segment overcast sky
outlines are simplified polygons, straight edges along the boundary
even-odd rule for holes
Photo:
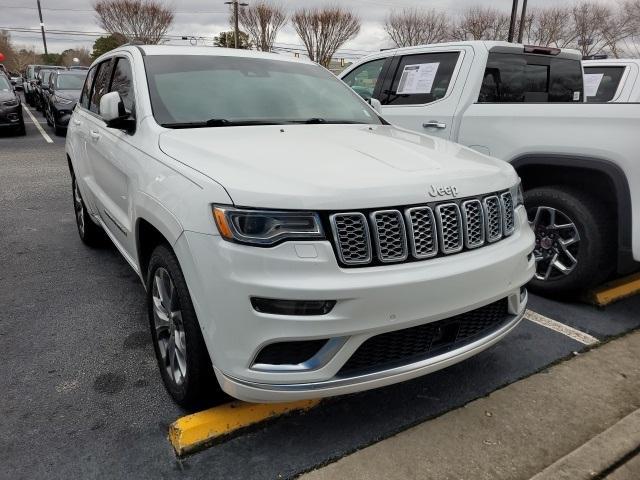
[[[509,12],[513,0],[339,0],[273,0],[290,11],[303,6],[340,5],[353,11],[361,18],[362,26],[360,33],[355,39],[344,45],[343,55],[361,55],[390,45],[382,25],[389,11],[409,7],[435,8],[453,16],[472,5],[486,5]],[[58,53],[65,49],[83,46],[90,49],[97,35],[72,35],[71,32],[100,32],[92,8],[93,0],[41,0],[45,25],[47,29],[64,31],[64,34],[48,34],[47,41],[50,52]],[[173,35],[203,36],[210,39],[221,31],[229,29],[228,21],[229,13],[223,0],[169,0],[164,3],[172,6],[176,13],[174,23],[169,33]],[[0,0],[0,28],[40,28],[35,0]],[[42,41],[39,33],[23,33],[11,32],[14,42],[20,45],[34,46],[38,50],[42,51]],[[277,44],[302,44],[292,27],[288,25],[279,32]],[[529,8],[557,5],[565,0],[528,0]],[[598,0],[599,2],[614,5],[622,0]],[[172,39],[173,44],[188,43]],[[253,0],[241,0],[248,3]]]

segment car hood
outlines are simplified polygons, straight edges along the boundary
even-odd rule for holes
[[[517,176],[511,166],[506,163],[483,155],[455,143],[391,126],[347,125],[295,125],[291,126],[257,126],[167,130],[160,135],[159,146],[164,153],[198,171],[219,183],[225,188],[236,205],[271,208],[328,210],[407,205],[451,198],[455,195],[445,193],[434,198],[428,193],[432,185],[438,187],[454,186],[458,197],[472,196],[508,188],[516,182]]]
[[[8,91],[0,90],[0,102],[9,101],[9,100],[13,100],[15,99],[15,95],[12,91]]]
[[[81,91],[79,90],[56,90],[55,94],[59,97],[71,100],[78,101],[80,97]]]

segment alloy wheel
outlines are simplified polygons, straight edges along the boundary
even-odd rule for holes
[[[73,193],[74,207],[76,218],[78,228],[81,236],[84,237],[85,233],[85,225],[84,206],[80,192],[78,186],[77,182],[74,178],[73,183]]]
[[[186,344],[185,331],[177,291],[169,273],[165,268],[160,267],[155,271],[152,291],[154,326],[157,338],[158,346],[162,361],[168,377],[175,385],[180,386],[184,383],[187,371]]]
[[[535,278],[544,281],[554,280],[568,275],[578,266],[578,256],[580,237],[577,227],[568,215],[558,209],[546,206],[539,206],[528,211],[531,226],[534,231],[536,240],[534,255],[536,262],[536,271]]]

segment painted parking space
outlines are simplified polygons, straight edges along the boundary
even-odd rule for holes
[[[5,271],[0,278],[1,297],[0,338],[4,353],[6,375],[0,376],[2,427],[3,471],[13,478],[130,478],[134,471],[136,478],[290,478],[452,409],[588,348],[587,344],[541,324],[525,320],[505,340],[474,358],[423,378],[377,390],[327,400],[312,409],[282,416],[270,422],[254,424],[198,453],[178,458],[168,437],[171,424],[187,414],[173,404],[162,386],[149,338],[143,288],[132,271],[113,247],[91,250],[80,244],[75,227],[62,137],[52,137],[54,144],[47,144],[32,124],[26,137],[0,137],[0,200],[3,213],[0,217],[0,257]],[[529,310],[601,341],[640,326],[640,297],[632,297],[601,310],[586,304],[554,301],[531,295]]]

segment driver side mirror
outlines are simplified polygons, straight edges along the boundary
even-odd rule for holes
[[[11,85],[14,86],[17,84],[16,80],[11,80]]]
[[[100,115],[101,117],[109,128],[122,129],[132,133],[135,129],[135,118],[129,113],[127,113],[121,98],[119,92],[110,92],[103,95],[100,100]]]
[[[368,102],[375,111],[380,115],[382,115],[382,107],[381,103],[378,99],[371,97],[368,101]]]

